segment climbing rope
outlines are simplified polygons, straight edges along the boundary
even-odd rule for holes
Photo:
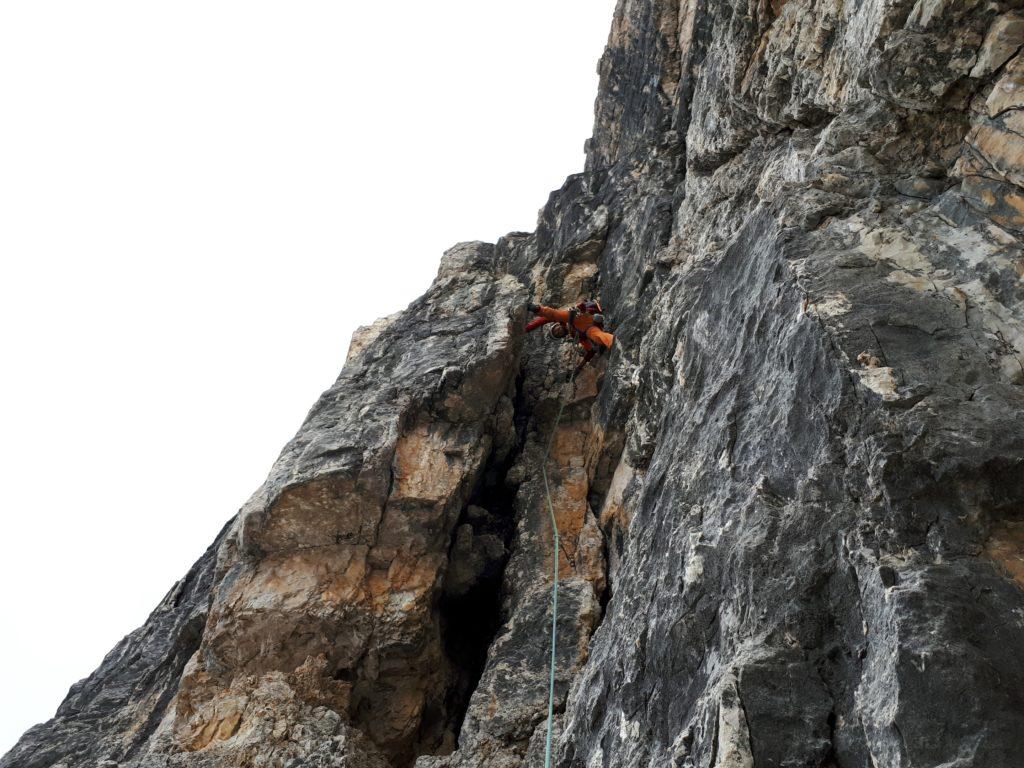
[[[572,387],[569,398],[562,397],[555,421],[549,437],[542,465],[542,473],[552,529],[553,551],[552,617],[551,630],[551,647],[546,744],[545,751],[545,768],[551,768],[551,757],[556,656],[558,587],[559,573],[559,553],[560,549],[559,532],[554,512],[547,471],[547,465],[553,443],[567,400],[571,398],[575,388],[574,377],[567,382]]]

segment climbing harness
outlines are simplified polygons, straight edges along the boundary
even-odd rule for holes
[[[551,646],[547,726],[544,768],[551,768],[551,753],[556,662],[557,618],[560,542],[557,523],[554,512],[547,471],[547,465],[553,443],[567,400],[571,398],[575,390],[574,378],[566,382],[571,386],[569,398],[563,396],[548,440],[542,465],[542,474],[552,528],[553,556]]]
[[[567,324],[571,338],[575,340],[579,338],[579,332],[575,324],[576,319],[579,315],[579,311],[577,307],[571,307],[568,311],[568,322]]]

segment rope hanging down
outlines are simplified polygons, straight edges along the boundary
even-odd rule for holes
[[[542,465],[542,473],[552,529],[553,548],[552,552],[553,566],[551,642],[547,728],[545,752],[545,768],[551,768],[551,756],[556,659],[557,618],[560,543],[557,523],[554,512],[547,472],[547,465],[555,436],[564,410],[567,398],[563,396],[548,441]],[[570,397],[575,388],[574,379],[566,383],[571,385]]]

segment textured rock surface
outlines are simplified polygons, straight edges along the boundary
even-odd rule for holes
[[[552,442],[551,489],[562,532],[555,763],[562,767],[1010,768],[1024,764],[1024,166],[1024,2],[917,0],[620,0],[606,51],[586,169],[550,196],[534,232],[457,246],[445,255],[433,287],[407,310],[359,331],[341,378],[317,403],[261,488],[150,620],[114,650],[93,676],[74,687],[53,721],[30,730],[0,766],[391,766],[500,768],[543,765],[551,557],[540,465],[561,397],[568,403]],[[569,391],[560,380],[571,352],[542,334],[519,333],[527,298],[563,305],[593,291],[599,292],[619,343]]]

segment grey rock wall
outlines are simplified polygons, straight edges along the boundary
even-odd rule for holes
[[[0,766],[390,766],[500,768],[543,765],[552,553],[540,468],[549,437],[551,488],[561,532],[554,764],[563,767],[1011,768],[1024,764],[1024,259],[1024,128],[1024,2],[928,0],[621,0],[604,57],[586,168],[549,197],[534,232],[457,246],[444,256],[435,284],[409,309],[360,331],[338,382],[317,403],[260,488],[209,552],[150,618],[71,693],[54,720],[30,730]],[[566,304],[599,293],[618,343],[570,388],[561,381],[574,353],[541,333],[521,335],[526,299]]]

